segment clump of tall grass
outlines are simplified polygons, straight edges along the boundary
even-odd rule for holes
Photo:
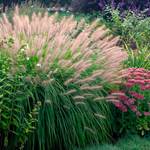
[[[81,147],[87,144],[103,142],[107,140],[111,133],[111,113],[108,102],[105,98],[110,87],[109,84],[119,83],[122,73],[122,61],[126,59],[126,54],[121,48],[117,46],[118,39],[108,35],[107,29],[103,26],[99,26],[97,20],[90,25],[87,25],[83,20],[79,22],[75,21],[73,17],[65,18],[59,21],[56,19],[55,15],[51,16],[38,14],[39,15],[33,14],[30,20],[28,16],[23,16],[19,15],[19,11],[17,7],[11,24],[5,15],[0,22],[0,31],[1,47],[0,53],[10,60],[5,63],[7,67],[5,75],[7,81],[11,80],[11,88],[4,89],[6,93],[12,94],[15,96],[8,96],[8,94],[2,94],[2,101],[6,100],[6,106],[11,109],[11,115],[6,119],[0,118],[2,123],[0,135],[2,135],[4,144],[3,147],[10,148],[10,143],[16,142],[11,147],[12,150],[20,147],[26,149],[33,149],[37,148],[42,150],[49,149],[72,149],[74,145]],[[21,106],[17,110],[17,114],[14,109],[13,104]],[[3,128],[3,125],[9,123],[9,128]],[[20,131],[22,132],[22,139],[18,138]],[[8,114],[4,108],[1,114]],[[26,132],[23,132],[21,127],[21,123],[24,128]],[[26,117],[29,121],[23,121]],[[14,120],[16,114],[18,119]],[[7,105],[7,101],[9,101],[10,105]],[[32,112],[36,112],[34,116]],[[5,81],[0,81],[4,84]],[[26,127],[26,122],[29,123]]]

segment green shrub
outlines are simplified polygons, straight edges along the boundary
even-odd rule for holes
[[[107,26],[112,30],[113,34],[114,34],[121,37],[121,44],[125,47],[127,51],[129,56],[127,61],[126,63],[127,67],[132,67],[141,68],[150,69],[150,60],[149,62],[150,56],[150,42],[149,44],[150,36],[150,28],[149,30],[150,22],[150,17],[145,18],[142,16],[138,16],[132,13],[128,13],[128,14],[125,18],[121,18],[119,14],[119,11],[115,10],[109,13],[113,14],[112,15],[112,19],[107,21],[106,22]]]

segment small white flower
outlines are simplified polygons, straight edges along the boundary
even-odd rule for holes
[[[24,52],[26,50],[23,48],[19,51]]]
[[[64,8],[60,8],[60,11],[65,12],[67,10]]]
[[[29,49],[29,44],[26,44],[26,49]]]
[[[48,8],[47,7],[47,11],[50,11],[52,9]]]
[[[25,59],[29,60],[31,58],[28,57]]]
[[[41,64],[37,64],[37,67],[41,67]]]

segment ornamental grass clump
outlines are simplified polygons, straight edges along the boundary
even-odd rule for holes
[[[11,107],[12,114],[15,112],[12,106],[7,104],[7,99],[11,104],[13,101],[20,106],[17,110],[18,113],[9,116],[9,121],[5,118],[0,118],[2,123],[0,134],[3,138],[2,146],[6,148],[10,148],[10,143],[16,143],[11,145],[11,149],[15,149],[20,147],[23,149],[35,149],[37,148],[42,150],[49,149],[73,149],[73,146],[83,147],[87,144],[103,142],[106,141],[111,134],[111,114],[109,104],[106,102],[105,97],[110,88],[109,84],[119,83],[122,75],[122,63],[126,58],[126,54],[121,48],[117,46],[118,39],[108,35],[107,29],[103,26],[99,26],[98,21],[94,21],[90,26],[83,21],[78,22],[73,19],[73,17],[65,18],[59,21],[57,20],[55,15],[51,16],[38,14],[39,15],[34,14],[31,18],[19,15],[19,11],[17,7],[11,24],[5,15],[0,22],[0,36],[1,42],[0,53],[8,59],[5,64],[7,68],[3,77],[10,80],[12,89],[8,88],[6,93],[14,94],[15,91],[18,95],[12,97],[2,93],[2,99],[7,107]],[[21,117],[24,115],[27,119],[29,118],[31,123],[27,127],[23,124],[27,122]],[[18,138],[21,129],[19,125],[23,126],[26,132],[23,132],[22,138]],[[6,110],[3,107],[1,114],[7,114]],[[7,123],[10,125],[6,128],[2,126]],[[13,122],[16,115],[18,119]],[[36,115],[32,115],[32,112],[36,112]],[[17,84],[13,90],[14,84]],[[23,111],[23,115],[20,115]]]

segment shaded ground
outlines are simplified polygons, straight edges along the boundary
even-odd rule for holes
[[[126,136],[125,138],[121,139],[117,142],[118,143],[114,145],[108,144],[95,146],[91,146],[84,149],[74,149],[77,150],[150,150],[150,138],[141,138],[137,136],[133,136],[129,135],[131,136]]]

